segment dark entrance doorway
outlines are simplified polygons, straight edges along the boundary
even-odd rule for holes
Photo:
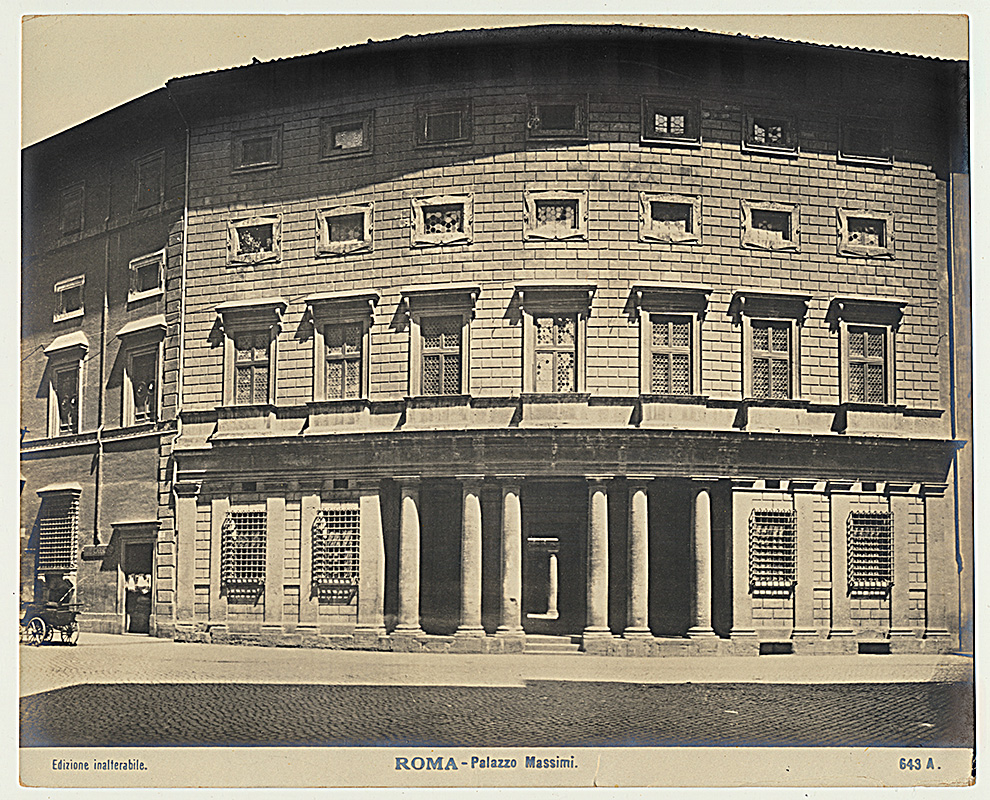
[[[154,544],[150,542],[129,542],[124,545],[123,562],[124,598],[124,632],[146,634],[150,633],[150,621],[152,598],[153,552]]]

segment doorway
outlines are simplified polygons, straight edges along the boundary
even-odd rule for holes
[[[154,542],[129,542],[124,545],[123,560],[124,608],[124,633],[150,634],[150,623],[152,602],[153,558]]]

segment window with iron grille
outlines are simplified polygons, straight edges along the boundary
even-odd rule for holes
[[[698,109],[697,105],[675,100],[667,100],[655,98],[644,98],[642,106],[642,126],[641,139],[644,143],[657,142],[691,143],[699,141]]]
[[[576,392],[577,348],[577,318],[575,314],[533,317],[535,332],[535,373],[534,390],[539,393]]]
[[[751,590],[754,596],[784,596],[789,595],[796,581],[796,513],[792,510],[777,511],[761,510],[752,510],[749,522],[749,570]]]
[[[37,572],[71,572],[76,569],[78,534],[79,496],[74,493],[48,495],[43,498],[38,522],[39,530],[37,565]]]
[[[234,403],[238,405],[264,404],[269,402],[270,350],[270,333],[265,331],[239,333],[234,336]]]
[[[327,325],[324,330],[324,337],[326,348],[326,400],[357,398],[361,396],[361,364],[364,329],[362,322]]]
[[[446,234],[463,233],[464,229],[464,207],[460,204],[444,204],[446,205],[423,206],[423,218],[424,232],[429,235],[433,234],[442,235]]]
[[[785,399],[791,397],[791,323],[787,321],[753,320],[752,325],[752,395],[757,398]]]
[[[691,395],[691,321],[690,317],[659,315],[653,314],[651,318],[652,327],[651,348],[651,393],[661,395]]]
[[[524,232],[525,238],[538,239],[566,239],[587,238],[587,193],[582,190],[535,189],[526,191],[524,195],[526,210]]]
[[[225,517],[221,527],[220,578],[223,589],[253,588],[263,586],[265,582],[266,560],[267,516],[265,511],[230,511]]]
[[[447,144],[467,142],[470,138],[470,102],[460,101],[425,107],[418,110],[417,144]]]
[[[422,364],[422,395],[458,395],[462,393],[461,372],[461,343],[463,319],[461,316],[445,316],[441,317],[424,317],[420,319]]]
[[[157,421],[158,379],[158,347],[131,353],[128,363],[128,380],[130,384],[131,412],[131,423],[140,424]]]
[[[53,369],[53,374],[51,388],[54,393],[56,430],[54,435],[71,435],[79,432],[79,386],[80,366],[78,361],[73,361],[69,364]]]
[[[312,527],[312,574],[313,586],[321,602],[337,604],[350,604],[357,594],[359,579],[359,558],[360,516],[358,503],[338,503],[323,507],[318,511]]]
[[[886,403],[886,346],[887,330],[880,327],[856,327],[850,326],[848,330],[849,383],[848,392],[849,401],[876,404]]]
[[[469,243],[472,237],[472,198],[468,195],[447,195],[412,199],[412,245],[417,246],[428,246]]]
[[[850,512],[847,523],[847,565],[849,594],[861,596],[885,596],[892,584],[893,576],[893,515],[889,512]]]

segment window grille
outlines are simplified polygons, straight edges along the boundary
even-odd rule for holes
[[[344,399],[361,397],[361,364],[363,327],[361,323],[327,325],[325,331],[326,353],[326,399]]]
[[[791,396],[790,375],[790,322],[766,322],[754,321],[752,325],[752,356],[753,360],[752,393],[754,397],[762,398],[785,399]]]
[[[683,113],[662,113],[658,111],[653,114],[653,134],[658,136],[667,137],[685,137],[687,128],[687,115]]]
[[[357,594],[359,577],[359,558],[360,516],[358,503],[339,503],[319,510],[312,526],[312,574],[313,586],[321,601],[336,604],[349,604]]]
[[[77,495],[66,494],[44,497],[39,520],[39,534],[37,564],[37,572],[70,572],[76,569],[78,533],[79,499]]]
[[[690,351],[691,323],[688,318],[653,315],[652,320],[652,352],[651,393],[656,394],[671,394],[686,395],[691,393],[690,363],[691,355]]]
[[[540,316],[533,318],[536,333],[535,356],[536,360],[535,379],[535,391],[547,393],[576,391],[576,332],[577,324],[575,315],[564,315],[560,316]]]
[[[157,417],[157,378],[158,358],[156,350],[132,355],[130,363],[130,379],[132,390],[133,414],[133,421],[137,424],[154,421]]]
[[[221,528],[220,581],[224,589],[241,589],[262,587],[265,581],[266,560],[267,516],[265,511],[231,511],[226,516]]]
[[[849,594],[861,596],[885,596],[892,584],[893,574],[893,515],[889,512],[850,512],[847,523],[847,567]]]
[[[424,206],[422,210],[423,218],[423,230],[425,234],[463,233],[464,229],[464,208],[462,204],[443,204],[445,205]]]
[[[779,511],[754,511],[750,514],[749,527],[749,570],[751,590],[754,596],[788,596],[796,581],[796,515],[793,510]]]
[[[270,337],[268,331],[242,334],[236,337],[234,342],[235,356],[235,385],[234,400],[235,404],[258,404],[267,403],[269,398],[269,357]]]
[[[751,121],[751,125],[749,133],[749,143],[767,147],[788,148],[792,146],[789,125],[786,120],[763,117],[753,117]]]
[[[848,335],[849,367],[849,399],[854,402],[881,404],[886,401],[886,368],[885,347],[886,331],[881,328],[850,328]]]
[[[363,241],[365,237],[365,219],[364,214],[358,213],[326,217],[327,237],[329,242]]]
[[[461,340],[463,319],[457,315],[446,317],[429,317],[421,319],[422,351],[422,395],[461,395]]]
[[[79,427],[78,402],[79,396],[79,364],[75,362],[72,366],[56,371],[54,377],[54,389],[56,397],[56,405],[58,417],[58,433],[63,436],[78,433]]]
[[[547,199],[535,201],[536,221],[538,227],[571,231],[578,228],[578,221],[579,205],[576,199]]]

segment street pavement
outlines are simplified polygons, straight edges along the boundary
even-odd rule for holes
[[[78,646],[20,647],[21,746],[176,746],[187,745],[594,746],[767,745],[804,746],[972,746],[974,697],[971,660],[960,656],[914,656],[900,655],[624,658],[538,655],[442,655],[190,644],[142,637],[82,634]]]

